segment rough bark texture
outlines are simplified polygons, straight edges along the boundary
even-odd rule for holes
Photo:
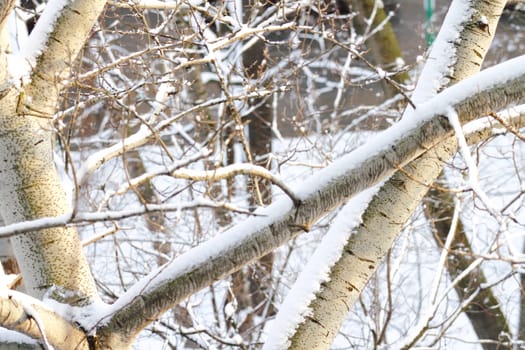
[[[33,303],[32,306],[40,316],[45,326],[47,337],[50,343],[58,349],[77,349],[87,349],[88,341],[94,346],[92,349],[128,349],[134,338],[118,332],[112,332],[109,330],[99,329],[96,334],[99,336],[88,339],[84,333],[71,324],[52,312]],[[33,320],[28,318],[21,304],[14,301],[10,298],[0,298],[0,324],[9,329],[19,331],[38,340],[40,338],[40,334]],[[476,143],[492,135],[492,127],[470,136],[469,143]],[[17,347],[13,344],[15,349],[23,349],[40,348],[40,345],[33,347],[29,345],[24,345]],[[392,201],[382,199],[377,197],[378,201],[392,204]],[[410,196],[415,194],[406,190],[405,193]],[[438,164],[441,160],[435,157],[434,161]],[[355,290],[356,298],[359,294],[359,291]],[[451,137],[452,143],[454,143],[455,138]],[[418,186],[427,189],[423,184]],[[431,161],[429,165],[434,166]],[[363,262],[358,260],[359,264]],[[519,121],[523,124],[523,120]],[[402,174],[398,172],[397,175]]]
[[[315,177],[334,178],[324,185],[317,187],[315,191],[305,194],[300,203],[295,207],[286,199],[268,207],[271,212],[280,212],[281,216],[268,224],[265,218],[257,217],[246,220],[253,232],[243,232],[244,239],[240,239],[234,244],[210,256],[208,248],[217,244],[213,239],[169,263],[159,271],[154,271],[128,293],[135,294],[135,288],[142,290],[141,296],[121,306],[104,328],[99,330],[99,335],[103,338],[117,332],[122,339],[132,337],[165,311],[188,296],[235,271],[244,265],[261,257],[298,234],[301,229],[306,230],[323,215],[357,193],[392,174],[394,170],[405,165],[409,161],[414,159],[440,141],[453,135],[447,120],[440,115],[441,111],[435,110],[438,116],[419,127],[415,126],[413,133],[400,140],[397,146],[387,147],[367,161],[358,164],[335,177],[333,168],[329,167],[317,173]],[[463,86],[452,88],[434,99],[445,106],[449,105],[452,95],[457,101],[453,106],[463,122],[471,120],[477,116],[486,114],[492,110],[497,110],[514,102],[519,102],[525,99],[525,93],[522,88],[525,79],[525,75],[517,79],[494,85],[490,88],[458,101]],[[229,235],[240,236],[238,226],[217,237],[219,241]],[[192,264],[182,269],[179,260],[191,260]],[[174,273],[170,273],[170,266],[178,266]],[[162,281],[155,281],[159,276],[163,277]],[[509,65],[517,63],[509,61]]]
[[[419,169],[411,165],[405,169],[406,173],[399,172],[380,189],[378,196],[388,199],[386,203],[376,199],[371,202],[363,217],[363,224],[347,243],[343,255],[330,272],[330,280],[324,284],[311,305],[312,313],[298,328],[293,336],[291,349],[302,349],[307,344],[310,349],[328,349],[350,308],[354,303],[392,244],[394,239],[426,193],[428,188],[419,184],[432,184],[441,172],[442,164],[424,155],[415,164]],[[473,10],[470,18],[462,23],[458,40],[452,44],[455,54],[451,59],[448,76],[431,77],[452,84],[478,72],[491,42],[500,16],[506,1],[493,2],[473,1],[470,5]],[[431,96],[438,91],[423,91],[417,87],[413,97],[416,104],[422,102],[426,95]],[[476,25],[483,14],[489,19],[489,27],[492,31],[483,30]],[[444,152],[443,148],[454,151],[451,145],[440,144],[440,152]],[[430,56],[441,57],[443,52],[431,52]],[[430,79],[424,70],[421,79]],[[429,64],[436,64],[431,58]],[[410,195],[404,192],[410,188]],[[440,67],[433,67],[436,72]],[[438,58],[437,62],[444,61]],[[403,202],[402,206],[396,205]]]
[[[37,58],[31,82],[20,89],[12,87],[0,90],[0,197],[7,200],[0,202],[0,211],[7,224],[45,216],[56,216],[71,210],[62,189],[52,158],[52,126],[49,118],[55,111],[56,98],[61,87],[61,80],[75,58],[106,1],[76,0],[68,3],[56,21],[47,46]],[[257,226],[259,218],[252,220],[255,234],[214,256],[203,256],[208,247],[198,248],[189,253],[197,257],[191,266],[162,283],[155,285],[153,273],[144,280],[152,282],[151,287],[146,283],[138,286],[145,288],[142,294],[127,303],[99,331],[92,348],[127,349],[137,333],[165,311],[191,294],[271,251],[304,230],[328,211],[360,191],[393,173],[396,168],[405,164],[435,145],[437,141],[447,139],[452,133],[447,121],[439,115],[431,121],[424,124],[393,148],[386,148],[369,160],[336,177],[323,187],[303,197],[301,203],[280,203],[274,209],[285,209],[279,219],[263,227]],[[76,304],[96,297],[96,290],[78,240],[76,231],[70,228],[57,228],[21,235],[13,239],[16,254],[32,294],[38,297],[51,285],[76,293],[74,297],[65,301]],[[525,77],[479,93],[471,99],[459,101],[455,106],[458,113],[465,121],[525,98],[522,88]],[[53,334],[48,334],[49,341],[59,349],[88,348],[85,334],[57,316],[37,307],[37,312]],[[0,298],[0,324],[39,339],[39,331],[23,306],[9,298]],[[332,169],[328,169],[316,176],[328,176]],[[164,267],[168,269],[180,261],[176,260]]]
[[[25,312],[30,307],[33,312],[37,313],[44,326],[47,340],[55,349],[70,349],[85,350],[89,349],[87,339],[85,333],[69,322],[48,309],[41,306],[36,303],[31,303],[26,296],[18,299],[15,292],[12,296],[0,296],[0,324],[5,328],[22,333],[40,342],[42,339],[42,334],[37,324],[30,313]],[[33,348],[29,345],[21,345],[20,349]],[[2,342],[0,345],[2,349],[9,348]],[[16,348],[14,344],[10,344],[11,348]],[[38,349],[43,348],[39,344]]]
[[[36,56],[36,64],[31,74],[30,82],[19,87],[10,86],[8,81],[1,82],[6,88],[0,101],[0,174],[0,196],[4,199],[0,203],[0,211],[4,220],[8,224],[48,216],[57,216],[71,211],[71,206],[66,197],[53,161],[53,128],[50,117],[54,114],[62,79],[76,57],[104,6],[106,1],[94,1],[78,0],[68,3],[58,14],[52,31],[47,37],[42,35],[42,31],[46,32],[47,28],[35,28],[30,39],[41,40],[42,51],[32,52],[28,48],[24,53],[30,56]],[[68,303],[82,303],[97,297],[95,285],[81,247],[77,232],[72,228],[53,228],[22,235],[12,238],[13,249],[21,270],[28,292],[35,297],[40,297],[53,286],[62,291],[69,291],[76,295],[65,298],[54,296]],[[0,62],[4,65],[2,71],[7,71],[6,62]]]
[[[322,285],[321,290],[310,305],[312,313],[298,329],[291,339],[290,349],[328,349],[352,306],[358,299],[360,294],[392,245],[404,223],[410,218],[414,210],[428,190],[426,179],[431,175],[437,177],[441,171],[443,162],[449,159],[457,150],[452,137],[449,142],[443,143],[415,161],[404,167],[402,172],[398,171],[393,176],[380,190],[374,197],[370,203],[369,208],[363,215],[363,223],[352,235],[345,247],[343,254],[332,269],[330,275],[330,280]]]

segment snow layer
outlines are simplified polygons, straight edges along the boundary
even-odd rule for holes
[[[309,313],[309,304],[315,297],[315,293],[320,290],[322,283],[328,281],[330,269],[340,257],[346,243],[351,235],[353,229],[361,223],[361,216],[373,196],[379,187],[377,186],[362,192],[346,204],[331,225],[329,231],[323,238],[320,244],[304,269],[300,274],[292,288],[287,295],[275,319],[266,326],[265,332],[267,341],[262,350],[279,349],[286,349],[289,345],[289,339],[299,325]]]
[[[26,40],[21,50],[22,55],[28,60],[34,63],[36,59],[43,51],[47,44],[49,35],[52,31],[57,20],[62,11],[71,0],[53,0],[48,3],[42,15],[39,19],[35,27],[31,33],[29,40]]]
[[[388,129],[379,133],[365,144],[309,178],[298,186],[296,192],[300,199],[306,198],[323,187],[325,183],[331,182],[353,169],[359,168],[360,164],[383,151],[390,148],[398,142],[421,127],[421,125],[437,115],[446,116],[450,107],[480,92],[499,84],[503,84],[525,74],[525,54],[487,69],[472,77],[464,80],[445,90],[427,102],[418,105],[414,115],[408,118],[404,118],[399,122]]]
[[[342,175],[360,166],[362,162],[372,157],[382,150],[390,147],[407,134],[419,128],[422,123],[432,118],[437,114],[446,115],[449,107],[462,100],[497,84],[507,82],[525,73],[525,56],[521,56],[486,70],[472,78],[465,80],[446,90],[431,100],[419,106],[417,115],[409,119],[404,119],[389,129],[371,138],[366,144],[338,160],[331,165],[311,176],[303,182],[296,185],[296,193],[301,199],[313,195]],[[196,266],[203,264],[250,239],[250,235],[256,233],[261,229],[281,219],[291,211],[293,202],[288,198],[283,198],[266,208],[256,211],[254,216],[214,238],[178,257],[166,265],[154,270],[125,293],[110,309],[110,313],[125,307],[139,295],[146,293],[174,278],[192,270]]]
[[[255,216],[235,226],[227,231],[208,241],[190,250],[169,263],[153,271],[131,288],[110,307],[110,313],[116,312],[129,304],[138,296],[153,289],[157,286],[163,284],[175,276],[179,276],[197,266],[204,264],[205,262],[223,254],[234,246],[238,246],[244,241],[250,238],[249,233],[258,231],[285,216],[292,208],[292,202],[286,197],[270,206],[256,211]]]
[[[459,38],[459,34],[458,30],[463,22],[470,18],[472,11],[470,7],[469,1],[453,1],[437,37],[434,43],[426,63],[422,71],[414,92],[411,98],[412,102],[417,105],[427,101],[434,96],[449,82],[447,76],[454,74],[449,66],[451,65],[450,58],[455,56],[455,49],[454,44]],[[410,106],[408,106],[405,115],[414,111]]]

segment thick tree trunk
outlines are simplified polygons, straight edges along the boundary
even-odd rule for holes
[[[1,82],[3,89],[0,102],[0,174],[0,213],[7,224],[50,216],[58,216],[71,213],[72,209],[64,191],[53,161],[53,117],[62,81],[69,73],[69,66],[75,59],[106,2],[77,0],[63,4],[63,8],[52,7],[44,14],[47,18],[40,27],[36,27],[28,41],[30,45],[22,52],[28,61],[35,60],[35,65],[26,77],[15,77]],[[70,304],[81,304],[98,298],[95,285],[81,247],[78,235],[73,227],[47,229],[13,237],[11,242],[28,291],[32,295],[40,298],[53,287],[52,297]],[[9,71],[6,61],[1,54],[2,73]],[[53,23],[52,29],[45,26]]]

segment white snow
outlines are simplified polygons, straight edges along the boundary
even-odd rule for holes
[[[34,63],[36,59],[43,51],[48,41],[48,35],[52,32],[55,23],[64,8],[71,0],[54,0],[47,3],[46,7],[30,35],[29,39],[25,41],[25,42],[21,49],[21,52],[24,57]]]
[[[10,37],[10,46],[11,50],[15,53],[19,52],[20,48],[27,39],[28,35],[27,28],[25,22],[27,16],[26,12],[15,7],[8,19],[8,29]]]
[[[398,69],[402,69],[406,64],[405,60],[401,57],[397,57],[395,60],[395,67]]]
[[[347,172],[358,167],[365,161],[384,150],[389,148],[410,133],[420,128],[422,124],[436,115],[446,116],[450,106],[479,92],[498,84],[507,82],[525,74],[525,55],[524,55],[487,69],[472,77],[462,81],[447,89],[428,101],[417,106],[417,111],[413,112],[411,116],[402,120],[388,129],[373,137],[365,144],[305,181],[296,192],[300,198],[304,198],[323,187],[323,184],[329,182]]]
[[[479,20],[480,24],[487,25],[489,24],[488,19],[486,16],[482,15]]]
[[[454,57],[455,52],[454,43],[458,40],[459,36],[458,30],[463,22],[469,18],[471,14],[470,3],[467,1],[453,1],[447,13],[447,15],[432,47],[426,63],[422,71],[414,92],[411,98],[412,102],[418,105],[430,99],[441,89],[447,84],[448,80],[447,75],[453,74],[450,67],[451,63],[449,58]],[[408,105],[407,112],[413,112],[412,108]],[[405,112],[404,119],[410,116]]]
[[[376,70],[378,75],[380,79],[383,79],[387,77],[387,73],[384,70],[379,67],[377,67]]]
[[[263,347],[264,350],[276,350],[288,348],[289,339],[299,324],[303,322],[309,311],[308,306],[315,297],[315,293],[320,290],[321,284],[328,280],[330,269],[340,257],[344,247],[355,227],[361,223],[361,215],[366,208],[369,202],[379,187],[374,187],[362,192],[347,203],[332,223],[328,232],[323,238],[315,252],[289,292],[274,320],[268,323],[265,332],[267,340]]]
[[[491,215],[495,217],[500,225],[500,229],[505,235],[508,242],[512,242],[507,229],[507,220],[503,218],[499,211],[495,207],[492,200],[489,197],[486,192],[482,187],[479,180],[479,170],[468,146],[456,111],[450,108],[447,114],[449,121],[453,127],[458,141],[460,152],[468,168],[468,183],[470,187],[481,201]],[[512,243],[507,245],[513,256],[520,256],[519,249],[516,249]]]
[[[89,335],[96,331],[97,324],[100,320],[102,315],[108,314],[110,306],[101,300],[100,299],[96,299],[91,303],[85,306],[79,307],[73,307],[69,305],[61,303],[53,299],[47,297],[47,294],[44,298],[44,302],[47,308],[51,308],[56,313],[66,320],[81,325],[86,330]],[[48,293],[49,295],[53,289],[50,289]]]
[[[0,288],[10,288],[10,287],[14,281],[15,281],[18,279],[18,275],[14,274],[5,274],[2,266],[0,266],[1,271],[0,276]]]
[[[66,225],[72,217],[72,213],[67,213],[60,216],[54,217],[49,217],[27,221],[12,224],[0,227],[0,236],[7,237],[17,234],[31,231],[32,230]]]
[[[138,282],[116,301],[110,308],[109,312],[115,312],[129,304],[136,296],[149,291],[171,279],[174,276],[180,275],[190,270],[195,266],[198,266],[217,256],[223,255],[223,252],[228,251],[231,247],[240,245],[244,241],[250,238],[249,233],[259,230],[278,220],[287,214],[292,207],[291,201],[287,198],[283,198],[270,206],[256,211],[254,217],[250,218],[212,239],[192,249],[163,266],[151,272],[144,278]]]
[[[13,331],[0,327],[0,338],[4,344],[7,343],[26,344],[31,345],[38,346],[38,342],[36,340],[29,337],[25,335],[15,331]]]
[[[33,319],[37,325],[37,326],[40,331],[42,339],[42,345],[44,346],[45,350],[53,350],[53,348],[49,343],[46,335],[46,331],[44,325],[44,323],[38,313],[31,304],[26,302],[22,302],[23,309],[25,313],[28,317]]]
[[[299,198],[305,198],[315,193],[339,176],[346,173],[352,169],[359,167],[362,162],[368,159],[380,150],[390,147],[399,139],[403,137],[407,132],[418,128],[421,123],[432,117],[437,113],[447,115],[449,107],[458,101],[468,97],[477,92],[498,83],[505,82],[521,74],[525,74],[525,56],[521,56],[505,63],[489,69],[444,91],[430,101],[419,106],[417,116],[411,119],[404,119],[389,129],[372,138],[364,145],[311,176],[301,183],[296,184],[296,192]],[[250,239],[250,234],[255,232],[281,219],[291,211],[292,207],[291,199],[284,197],[267,207],[256,211],[255,216],[250,218],[212,239],[192,249],[173,260],[169,263],[153,271],[127,291],[107,312],[114,312],[128,305],[136,296],[149,291],[173,278],[183,274],[213,258],[221,255],[235,246],[241,245],[244,241]]]

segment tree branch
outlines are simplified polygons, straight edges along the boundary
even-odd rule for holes
[[[46,10],[21,52],[22,59],[27,61],[33,66],[31,72],[25,72],[27,76],[20,76],[20,81],[8,81],[5,93],[0,100],[0,148],[4,155],[0,168],[0,195],[3,199],[0,210],[6,224],[48,216],[57,217],[70,211],[70,203],[64,193],[53,159],[53,147],[51,118],[54,114],[62,80],[69,74],[68,69],[77,56],[106,2],[99,0],[53,0],[47,5]],[[82,303],[89,302],[98,297],[96,287],[83,252],[77,231],[66,227],[58,229],[49,229],[29,233],[12,239],[13,250],[24,278],[25,287],[30,295],[42,297],[51,286],[58,286],[55,297],[71,303]],[[7,71],[7,62],[0,62],[2,72]],[[17,71],[25,62],[15,61]],[[60,296],[59,288],[68,291]],[[78,297],[70,298],[74,293]]]
[[[127,188],[138,186],[156,176],[164,174],[175,178],[192,180],[195,181],[216,181],[233,177],[239,175],[247,175],[259,177],[268,180],[277,186],[297,204],[299,201],[294,192],[286,185],[282,179],[272,173],[264,167],[252,164],[232,164],[230,165],[210,170],[176,169],[172,171],[161,171],[154,173],[146,173],[129,181]],[[116,192],[122,193],[124,189],[120,189]]]
[[[86,334],[81,330],[48,308],[39,301],[24,294],[9,290],[0,296],[0,322],[1,326],[7,329],[21,333],[42,343],[42,335],[41,330],[32,313],[37,313],[39,321],[45,330],[45,337],[52,346],[58,349],[64,349],[89,350]]]
[[[55,0],[49,3],[21,51],[25,59],[34,66],[30,74],[31,82],[24,87],[24,92],[19,103],[19,110],[22,114],[33,115],[45,118],[53,118],[56,106],[56,100],[65,80],[69,75],[69,69],[76,59],[106,3],[106,0],[75,0],[71,1]]]
[[[443,164],[457,149],[457,141],[451,138],[439,144],[434,151],[427,153],[404,168],[384,184],[363,215],[363,225],[356,229],[345,247],[345,251],[331,270],[329,281],[324,283],[309,306],[312,311],[311,316],[299,325],[291,339],[292,348],[302,348],[307,341],[309,348],[323,349],[329,347],[349,309],[353,305],[402,228],[442,170]],[[416,104],[424,102],[448,85],[456,82],[478,72],[491,42],[495,30],[487,32],[482,30],[475,25],[483,13],[490,19],[489,27],[495,29],[506,1],[486,3],[482,1],[464,2],[454,0],[434,45],[412,97]],[[410,119],[420,112],[408,106],[402,119]]]
[[[378,151],[374,152],[366,145],[347,155],[337,162],[317,173],[300,185],[301,190],[298,194],[302,204],[295,208],[289,199],[285,198],[258,212],[258,216],[247,220],[217,237],[190,251],[148,275],[124,295],[113,306],[114,314],[108,316],[109,320],[99,331],[102,337],[116,331],[123,339],[132,337],[171,307],[190,295],[278,247],[297,235],[302,230],[308,230],[310,226],[327,212],[359,192],[390,175],[396,170],[453,134],[447,119],[443,117],[451,105],[464,123],[479,116],[525,100],[525,55],[487,70],[446,90],[428,102],[418,107],[418,117],[402,121],[369,141]]]

